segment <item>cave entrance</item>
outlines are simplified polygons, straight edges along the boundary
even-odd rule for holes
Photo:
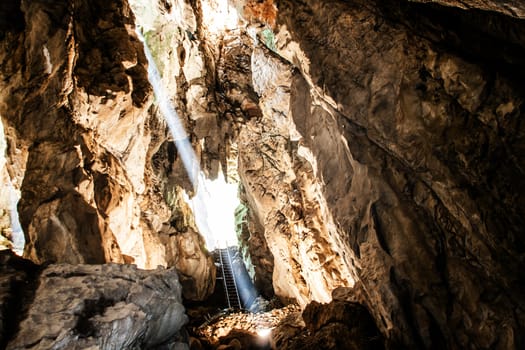
[[[235,228],[235,211],[240,203],[238,196],[238,184],[227,182],[220,171],[215,180],[208,179],[201,175],[197,187],[197,194],[191,198],[185,195],[185,199],[192,209],[199,230],[205,237],[207,248],[211,251],[238,245],[238,241]]]
[[[153,56],[142,33],[142,29],[137,26],[136,31],[138,37],[143,44],[146,57],[148,61],[148,78],[153,89],[161,113],[167,125],[186,171],[195,191],[195,196],[186,199],[192,208],[199,231],[204,236],[209,252],[220,248],[218,266],[222,276],[222,280],[229,307],[234,299],[238,300],[237,307],[249,309],[257,297],[257,292],[240,256],[235,228],[235,210],[239,204],[236,184],[231,185],[226,182],[221,171],[215,180],[207,179],[200,167],[200,163],[182,123],[179,115],[172,105],[168,94],[163,85],[161,75],[157,67]]]

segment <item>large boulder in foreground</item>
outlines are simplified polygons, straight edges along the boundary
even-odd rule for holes
[[[179,342],[181,329],[188,320],[181,302],[181,289],[175,269],[161,269],[150,271],[141,270],[132,265],[76,265],[58,264],[49,266],[42,271],[32,304],[31,303],[18,327],[18,331],[7,344],[7,349],[153,349]]]
[[[281,350],[340,349],[354,349],[385,350],[384,340],[368,310],[360,304],[347,299],[334,296],[334,300],[328,304],[324,304],[314,301],[307,305],[302,314],[292,313],[279,324],[272,332],[271,340],[272,348]]]

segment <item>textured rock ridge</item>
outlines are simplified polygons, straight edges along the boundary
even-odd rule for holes
[[[241,131],[239,138],[240,149],[239,162],[240,175],[244,185],[249,205],[257,213],[258,221],[264,223],[264,236],[273,257],[284,264],[275,264],[273,272],[273,285],[277,295],[296,300],[304,306],[309,300],[329,301],[331,290],[338,286],[352,286],[353,280],[351,268],[345,264],[337,230],[333,224],[330,213],[324,211],[325,205],[316,176],[315,161],[311,156],[309,149],[301,147],[298,143],[300,136],[289,113],[290,97],[289,91],[290,87],[284,84],[293,81],[291,67],[260,48],[256,48],[252,55],[252,71],[255,91],[259,94],[262,114],[260,118],[250,120]]]
[[[356,257],[360,299],[368,305],[380,327],[390,337],[412,347],[484,348],[493,346],[512,347],[521,345],[523,291],[520,281],[522,277],[523,197],[509,188],[523,189],[523,128],[516,124],[523,111],[523,91],[507,73],[485,63],[491,54],[471,59],[469,43],[462,52],[434,39],[437,34],[428,17],[404,17],[402,10],[387,13],[384,6],[356,1],[344,3],[336,1],[295,3],[280,1],[279,19],[289,31],[275,34],[279,38],[297,40],[300,50],[289,41],[277,41],[277,49],[292,62],[297,63],[306,80],[299,79],[293,114],[299,131],[302,135],[315,135],[323,121],[335,116],[339,137],[323,138],[319,144],[311,146],[318,159],[319,172],[325,176],[325,194],[334,219],[348,237],[347,243]],[[305,89],[316,89],[324,102],[313,108],[305,102]],[[338,143],[346,148],[346,156],[333,155]],[[484,30],[480,27],[463,29],[468,33]],[[332,150],[331,157],[323,156],[322,149]],[[304,142],[315,144],[315,138],[305,137]],[[522,61],[513,61],[517,68],[522,67]],[[421,32],[412,32],[411,28],[426,29]],[[339,159],[335,165],[329,162],[334,158]]]
[[[184,341],[179,332],[187,321],[181,301],[181,289],[175,269],[147,271],[124,265],[72,265],[62,264],[46,266],[36,280],[34,274],[39,270],[29,262],[12,256],[8,261],[2,260],[2,268],[9,267],[6,275],[2,274],[2,300],[19,309],[7,313],[4,307],[2,311],[2,320],[12,325],[8,331],[17,333],[5,334],[2,329],[2,336],[13,337],[7,345],[7,349],[126,349],[154,349],[163,344],[173,344]],[[19,285],[9,284],[17,289],[5,289],[7,285],[4,281],[14,278]],[[16,300],[29,292],[33,293],[32,299]],[[5,291],[11,300],[5,300]],[[16,321],[21,321],[16,329]]]
[[[35,262],[100,263],[109,262],[134,263],[141,267],[177,266],[183,274],[185,295],[192,299],[203,299],[213,291],[215,275],[213,261],[205,251],[198,231],[193,221],[176,228],[177,222],[188,221],[193,215],[183,201],[180,187],[187,181],[178,156],[168,152],[170,142],[166,126],[152,105],[154,101],[147,75],[147,64],[142,44],[135,34],[135,18],[127,2],[88,2],[72,0],[51,6],[45,1],[22,1],[18,6],[25,20],[6,30],[1,59],[3,75],[0,114],[5,125],[7,144],[7,170],[16,189],[21,189],[22,198],[19,204],[20,220],[27,239],[25,255]]]

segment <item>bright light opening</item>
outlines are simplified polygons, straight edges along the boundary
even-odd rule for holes
[[[260,328],[256,330],[258,336],[262,338],[264,338],[269,337],[272,331],[272,329],[270,328]]]
[[[202,2],[203,19],[203,23],[211,33],[216,34],[226,30],[230,30],[238,28],[239,17],[236,8],[230,5],[228,0],[211,0],[209,1]]]
[[[237,193],[238,185],[226,182],[221,171],[216,180],[207,179],[201,176],[197,188],[197,194],[190,199],[185,193],[184,198],[191,208],[194,214],[196,223],[199,229],[205,236],[207,246],[208,250],[220,249],[232,246],[237,246],[238,242],[235,227],[235,210],[239,204],[239,199]]]
[[[137,36],[143,43],[146,56],[148,60],[148,77],[153,89],[161,112],[166,122],[193,187],[196,191],[196,196],[186,200],[192,208],[197,226],[205,239],[208,250],[212,250],[237,244],[234,219],[234,212],[239,203],[237,196],[237,186],[233,184],[227,184],[221,172],[215,181],[207,180],[200,169],[200,165],[183,125],[178,114],[172,105],[169,97],[162,83],[161,77],[152,55],[142,34],[141,29],[137,28]]]
[[[11,240],[13,245],[12,249],[17,255],[22,256],[23,254],[25,243],[25,236],[19,221],[19,217],[17,207],[18,201],[21,195],[14,188],[10,181],[9,183],[10,199],[10,208],[11,234]]]

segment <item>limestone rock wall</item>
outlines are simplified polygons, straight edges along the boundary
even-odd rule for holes
[[[205,250],[195,224],[190,222],[178,231],[172,223],[182,214],[187,222],[193,215],[181,199],[181,187],[191,190],[187,185],[187,179],[165,124],[157,110],[147,74],[148,65],[142,44],[137,37],[135,16],[127,1],[109,2],[89,2],[72,0],[51,5],[45,1],[10,2],[11,10],[17,14],[11,22],[2,23],[0,115],[4,124],[7,143],[7,171],[16,190],[21,190],[21,200],[18,207],[21,223],[26,236],[25,256],[38,263],[61,262],[74,264],[114,262],[135,264],[141,267],[176,266],[183,272],[186,296],[193,299],[201,299],[213,291],[215,271],[211,257]],[[162,59],[167,55],[163,50],[187,35],[185,29],[173,24],[160,38],[150,38]],[[165,81],[169,91],[176,95],[179,82],[172,72],[181,70],[179,51],[168,54],[164,71],[170,78]],[[164,5],[153,3],[158,10],[156,26],[169,14]]]
[[[413,8],[356,1],[295,2],[279,1],[279,19],[287,30],[277,33],[277,51],[297,65],[304,76],[295,81],[292,90],[292,114],[306,145],[313,149],[318,161],[318,170],[324,180],[324,192],[331,212],[356,259],[359,299],[366,303],[384,332],[392,339],[415,348],[442,347],[453,348],[520,347],[523,342],[522,284],[523,254],[523,129],[518,122],[522,115],[524,94],[513,74],[520,74],[523,61],[518,59],[507,60],[522,50],[523,41],[517,40],[524,27],[512,19],[500,22],[497,15],[491,20],[501,24],[501,31],[493,30],[493,49],[504,46],[509,53],[498,58],[490,52],[484,54],[478,42],[445,40],[453,37],[454,26],[468,23],[480,26],[462,27],[460,39],[474,36],[491,17],[463,19],[447,27],[443,18],[417,14]],[[337,124],[336,133],[322,137],[331,129],[319,126],[332,121]],[[461,18],[463,12],[442,12]],[[506,36],[506,30],[516,31],[516,36]],[[309,103],[308,89],[315,92]],[[448,33],[440,38],[436,30]]]
[[[147,112],[145,104],[151,95],[144,66],[145,60],[140,44],[133,38],[133,23],[129,7],[118,4],[111,5],[98,3],[88,7],[80,2],[66,2],[49,9],[46,2],[22,2],[21,9],[25,17],[25,30],[17,35],[13,33],[3,44],[10,45],[17,41],[16,53],[9,46],[3,53],[4,74],[1,112],[11,144],[9,157],[15,159],[13,169],[20,169],[22,197],[19,208],[21,222],[27,237],[26,254],[37,262],[52,261],[100,263],[106,261],[122,262],[124,254],[140,259],[144,250],[140,228],[136,193],[143,192],[144,156],[137,153],[148,143],[148,134],[144,127]],[[116,46],[111,56],[104,52],[104,46]],[[136,262],[142,265],[147,263],[143,260]]]
[[[292,82],[292,67],[261,48],[255,48],[251,56],[254,87],[259,97],[262,115],[247,122],[241,130],[239,137],[239,169],[250,207],[255,211],[259,221],[264,225],[264,237],[274,258],[273,286],[277,295],[295,300],[304,305],[312,300],[329,302],[331,290],[338,286],[353,286],[352,266],[343,257],[344,244],[339,239],[339,234],[326,207],[317,176],[316,162],[309,149],[303,147],[299,142],[300,136],[290,115],[290,88],[288,84]]]
[[[523,73],[523,24],[518,20],[501,14],[403,2],[277,1],[275,12],[262,10],[274,5],[272,1],[236,4],[251,24],[246,32],[257,35],[258,40],[228,38],[218,53],[218,85],[217,105],[225,104],[225,117],[234,120],[233,140],[239,145],[239,176],[244,187],[246,203],[253,212],[253,228],[259,226],[274,259],[273,284],[276,295],[305,304],[312,300],[326,301],[335,286],[354,285],[355,298],[367,306],[390,343],[415,348],[520,347],[523,326],[522,299],[523,195],[523,129],[520,122],[524,95],[519,83]],[[252,256],[255,266],[263,259]],[[487,8],[479,1],[475,8]],[[254,246],[261,247],[251,235]]]
[[[391,345],[400,344],[414,348],[437,347],[510,347],[521,344],[520,331],[523,327],[521,312],[522,244],[522,168],[523,131],[519,122],[524,95],[518,81],[523,71],[521,21],[495,13],[402,2],[278,1],[234,3],[248,27],[218,31],[206,14],[206,8],[220,9],[220,0],[194,5],[198,29],[199,48],[207,71],[204,108],[211,120],[201,141],[202,152],[224,163],[231,143],[239,156],[238,174],[244,189],[244,200],[250,211],[246,251],[261,251],[267,244],[274,266],[263,255],[251,254],[250,259],[261,281],[272,279],[274,292],[283,299],[306,304],[313,300],[328,301],[333,288],[352,285],[355,298],[368,307]]]

